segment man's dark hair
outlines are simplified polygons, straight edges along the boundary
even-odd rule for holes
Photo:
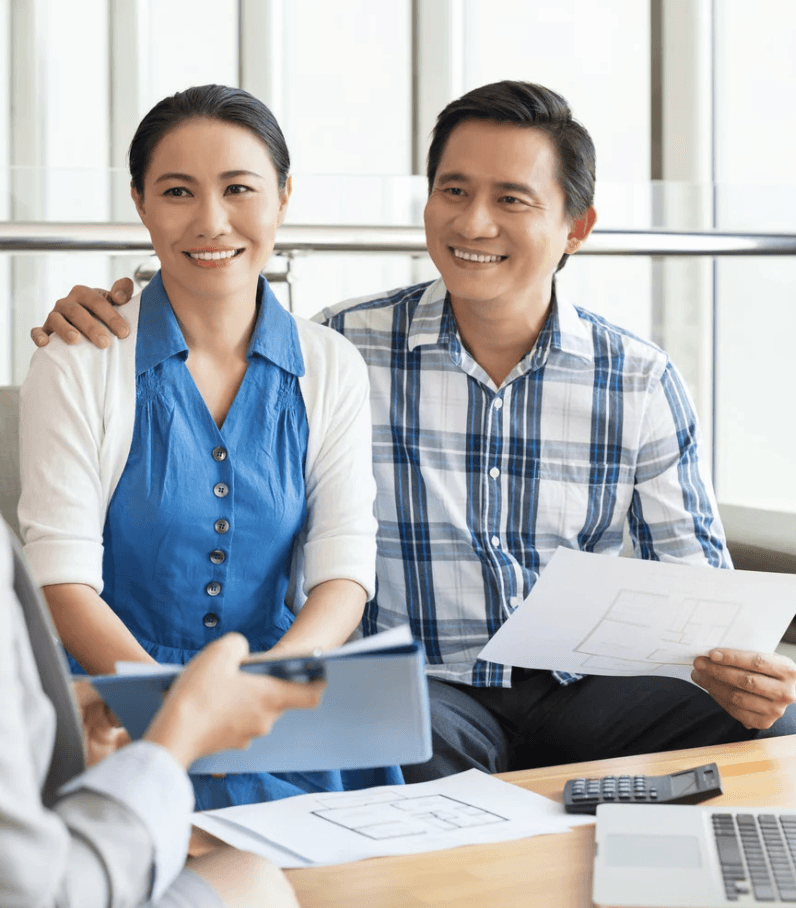
[[[564,98],[546,87],[532,83],[506,80],[479,87],[448,104],[438,116],[433,132],[427,160],[428,191],[432,191],[437,170],[448,139],[455,128],[463,122],[476,120],[510,124],[538,129],[549,136],[556,150],[558,161],[558,178],[565,195],[565,209],[567,216],[574,219],[583,215],[593,203],[595,187],[595,149],[589,133],[573,116],[568,103]],[[559,271],[569,257],[565,254],[558,266]]]
[[[252,95],[241,89],[218,85],[206,85],[187,89],[159,101],[142,119],[130,145],[128,156],[132,185],[139,194],[143,194],[145,175],[156,145],[170,131],[188,121],[197,118],[215,119],[246,128],[262,141],[266,148],[277,173],[279,190],[284,190],[290,167],[290,158],[284,136],[275,117],[268,107]]]

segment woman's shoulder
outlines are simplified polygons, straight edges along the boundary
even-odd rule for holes
[[[333,363],[338,367],[347,366],[356,371],[365,370],[364,360],[355,346],[341,334],[333,329],[293,314],[305,363],[305,369],[309,370],[314,364],[323,369]]]
[[[124,367],[129,364],[134,366],[135,360],[136,342],[141,293],[130,300],[121,311],[130,328],[130,334],[122,340],[112,335],[107,348],[99,348],[82,336],[76,344],[68,344],[56,335],[51,336],[47,345],[36,350],[31,361],[31,373],[38,368],[53,368],[67,373],[89,375],[106,373],[109,369],[118,365]]]

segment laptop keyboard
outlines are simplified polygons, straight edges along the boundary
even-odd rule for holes
[[[796,903],[796,815],[726,813],[712,813],[712,821],[727,899],[733,901],[750,894],[758,901]]]

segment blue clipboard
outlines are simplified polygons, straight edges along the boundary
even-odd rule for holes
[[[416,642],[357,653],[314,657],[309,660],[291,659],[245,663],[241,670],[283,676],[301,660],[313,675],[325,674],[327,685],[321,704],[316,709],[287,711],[279,718],[268,735],[255,739],[247,750],[228,750],[197,760],[189,770],[197,773],[276,772],[353,769],[425,762],[432,756],[430,717],[424,655],[420,644]],[[142,736],[161,704],[166,691],[182,670],[182,666],[169,666],[159,670],[131,674],[96,676],[88,679],[135,740]]]

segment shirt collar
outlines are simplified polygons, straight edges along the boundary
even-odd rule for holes
[[[550,348],[576,357],[588,361],[594,360],[594,347],[589,325],[581,317],[577,309],[553,283],[553,305],[545,327],[549,322],[551,330]]]
[[[586,360],[593,359],[593,346],[589,329],[580,317],[577,309],[556,286],[554,281],[552,306],[531,355],[531,368],[537,368],[545,362],[551,349]],[[422,295],[414,312],[408,334],[408,347],[410,351],[421,345],[440,345],[458,337],[446,287],[441,278],[428,286]]]
[[[159,270],[142,293],[136,354],[136,371],[139,375],[175,355],[187,357],[188,349],[162,282]],[[258,307],[257,319],[247,353],[247,361],[254,355],[262,356],[284,370],[297,376],[303,376],[305,371],[296,324],[292,316],[282,308],[264,278],[260,276],[257,289]]]
[[[408,350],[413,351],[417,346],[428,345],[438,345],[457,337],[456,325],[448,298],[448,292],[441,277],[425,289],[412,316],[407,338]]]

